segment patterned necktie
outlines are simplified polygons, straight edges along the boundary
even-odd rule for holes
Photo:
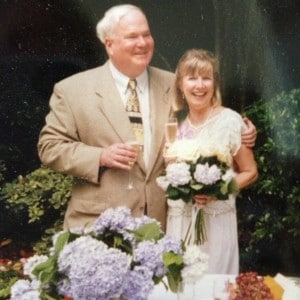
[[[130,122],[131,122],[136,139],[140,145],[143,145],[144,143],[143,126],[141,113],[140,112],[139,101],[136,88],[137,84],[137,83],[136,79],[130,79],[128,84],[128,88],[130,92],[130,94],[126,104],[126,110],[128,114]]]

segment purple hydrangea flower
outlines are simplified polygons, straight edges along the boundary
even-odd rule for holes
[[[95,222],[93,229],[96,234],[99,235],[103,234],[107,230],[114,232],[118,232],[118,233],[122,234],[125,240],[133,241],[134,239],[133,235],[126,230],[135,230],[136,226],[135,220],[131,214],[131,210],[126,207],[121,206],[116,208],[110,208],[103,212]]]
[[[136,300],[147,299],[149,294],[153,290],[154,286],[154,283],[152,279],[153,274],[154,273],[147,268],[148,267],[142,266],[135,266],[135,268],[128,273],[127,276],[125,285],[123,293],[123,295],[125,299]]]
[[[158,241],[158,245],[161,247],[163,252],[173,252],[176,254],[182,255],[183,254],[183,250],[181,245],[181,241],[178,239],[172,236],[167,236],[167,235]]]
[[[59,285],[59,293],[69,295],[75,300],[80,299],[97,299],[102,300],[120,296],[125,279],[131,263],[131,256],[114,248],[108,248],[106,244],[89,236],[81,236],[72,242],[66,245],[61,252],[58,259],[58,269],[61,274],[68,277],[68,281],[62,281]]]
[[[161,244],[155,244],[154,242],[150,241],[141,241],[137,246],[134,253],[134,260],[152,271],[154,275],[159,277],[165,275],[166,271],[164,267],[163,260],[163,245]]]

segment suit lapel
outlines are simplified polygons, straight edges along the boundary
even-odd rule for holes
[[[107,63],[100,70],[99,83],[96,89],[96,93],[99,97],[99,107],[100,109],[120,138],[120,142],[125,142],[130,140],[134,140],[134,136],[129,119],[125,111],[124,105],[118,91],[113,79]]]

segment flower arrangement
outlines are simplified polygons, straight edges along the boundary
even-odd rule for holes
[[[61,231],[53,237],[53,246],[49,252],[49,256],[42,256],[36,255],[28,259],[24,266],[24,273],[28,278],[19,280],[11,287],[11,300],[60,299],[104,299],[112,299],[119,298],[132,300],[137,299],[146,299],[153,289],[154,285],[167,279],[168,286],[173,292],[177,291],[181,281],[193,281],[195,277],[199,278],[207,265],[207,256],[201,252],[189,251],[182,242],[163,234],[158,222],[146,216],[139,218],[134,218],[128,208],[122,207],[108,209],[101,214],[92,227],[88,228],[78,228],[71,231]],[[199,269],[197,275],[189,271],[197,261]]]
[[[215,145],[209,145],[199,144],[192,140],[178,140],[166,151],[166,158],[172,158],[172,162],[168,164],[163,175],[157,178],[157,183],[166,193],[167,198],[173,200],[182,200],[186,203],[190,202],[194,203],[193,197],[198,194],[208,195],[217,200],[227,200],[230,194],[238,194],[238,188],[235,179],[235,173],[231,167],[232,161],[232,157],[228,149],[219,147]],[[196,244],[201,244],[206,240],[205,223],[204,225],[203,212],[201,209],[197,208],[196,221],[195,219]]]

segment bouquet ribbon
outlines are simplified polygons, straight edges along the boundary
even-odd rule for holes
[[[204,219],[204,214],[203,210],[196,205],[195,204],[192,206],[191,217],[191,221],[185,237],[185,243],[189,245],[196,244],[203,244],[207,239],[205,224]]]

